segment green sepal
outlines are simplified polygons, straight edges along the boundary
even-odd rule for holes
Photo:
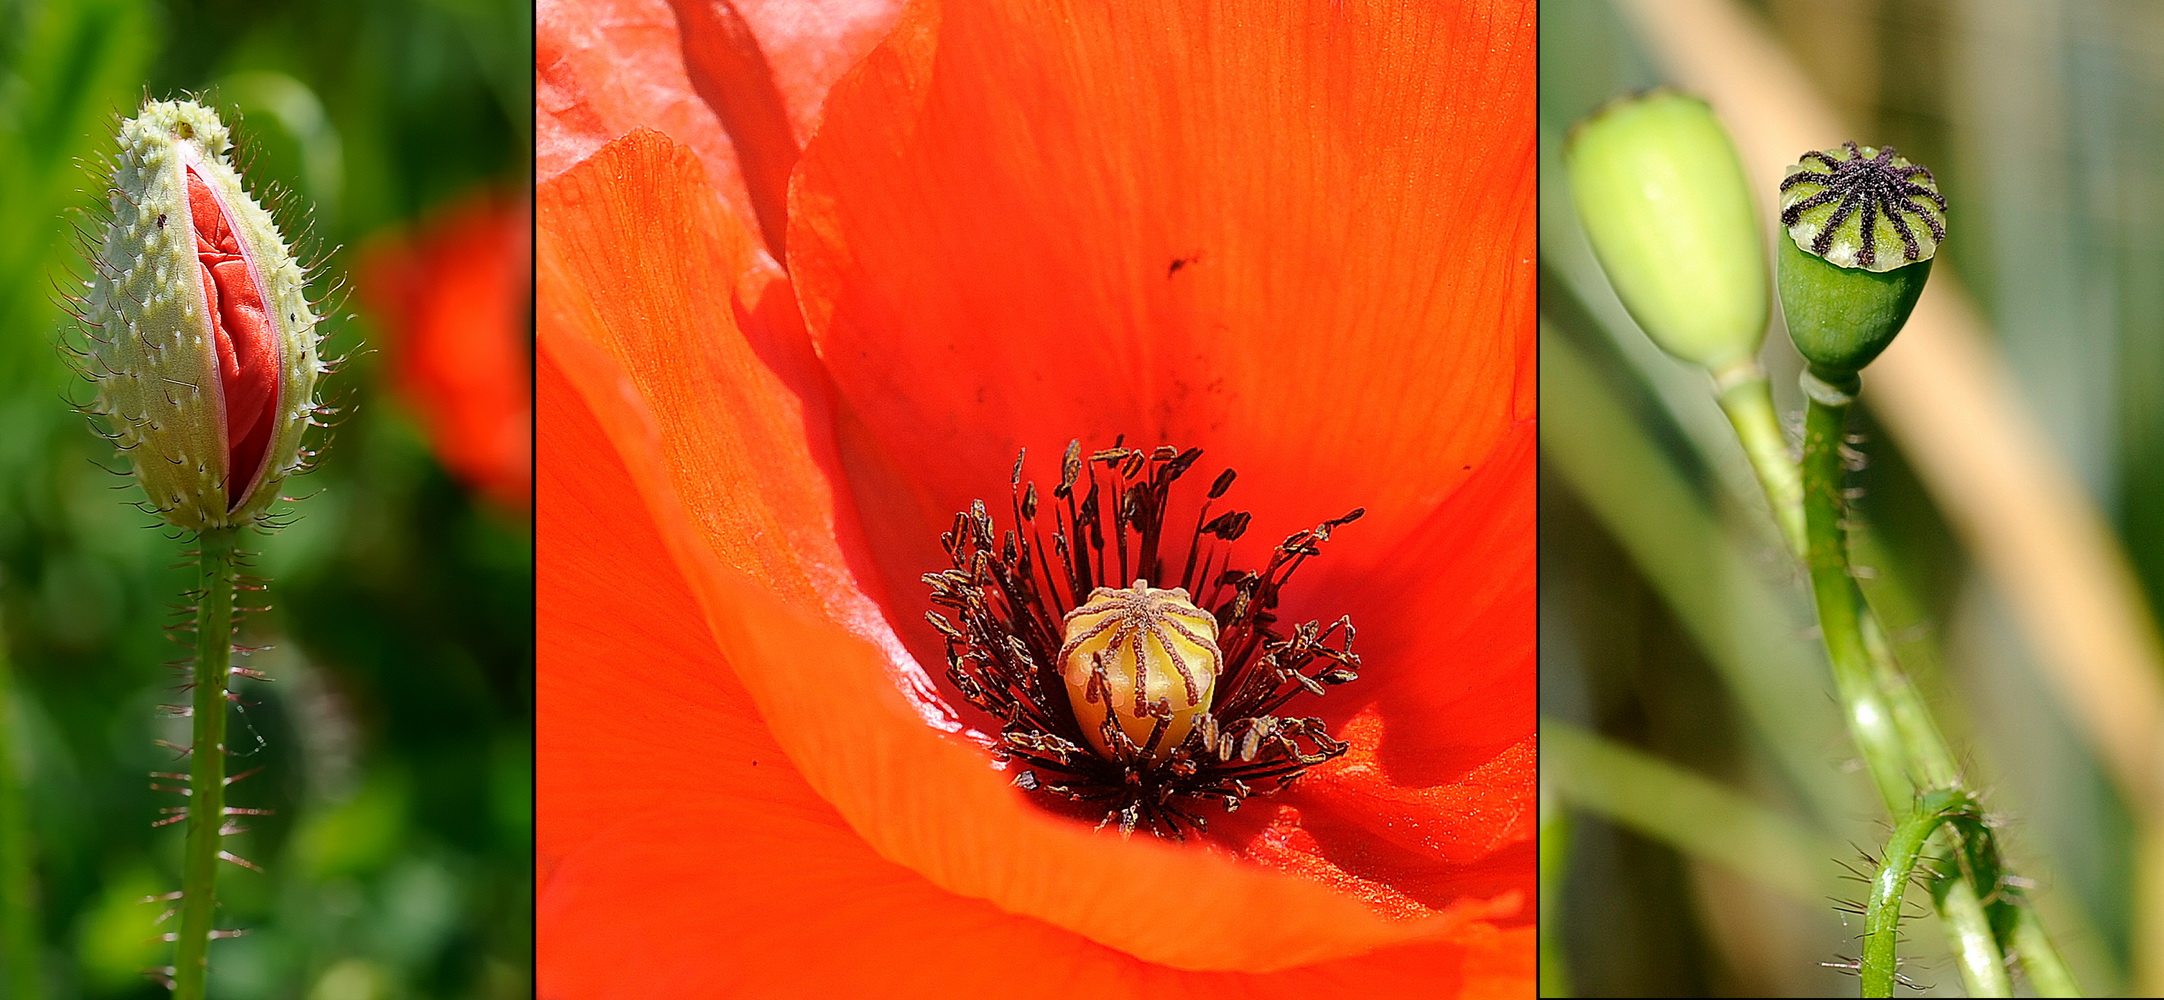
[[[1763,340],[1768,310],[1763,243],[1753,200],[1733,144],[1705,101],[1673,91],[1658,90],[1612,102],[1575,127],[1565,147],[1565,160],[1577,208],[1592,247],[1620,299],[1651,340],[1676,358],[1718,370],[1755,357]]]

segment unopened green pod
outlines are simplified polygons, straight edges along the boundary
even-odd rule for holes
[[[1929,171],[1898,156],[1892,148],[1860,147],[1851,141],[1840,148],[1807,152],[1788,172],[1781,185],[1783,237],[1777,255],[1777,283],[1786,325],[1797,350],[1818,370],[1831,374],[1854,374],[1874,360],[1903,328],[1928,279],[1935,250],[1946,235],[1946,203]]]
[[[1615,100],[1573,128],[1564,153],[1573,197],[1589,241],[1619,298],[1649,337],[1672,356],[1718,371],[1754,358],[1763,339],[1769,309],[1761,232],[1744,172],[1732,142],[1704,100],[1664,89]]]

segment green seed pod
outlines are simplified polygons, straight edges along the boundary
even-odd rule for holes
[[[1592,247],[1623,303],[1650,338],[1670,355],[1718,371],[1754,358],[1763,339],[1768,307],[1763,243],[1743,169],[1729,137],[1704,101],[1668,90],[1615,100],[1574,128],[1564,153],[1576,205]]]
[[[1933,255],[1945,235],[1946,203],[1929,171],[1898,156],[1891,147],[1871,148],[1849,142],[1839,149],[1807,152],[1782,181],[1782,223],[1788,230],[1777,254],[1777,285],[1787,326],[1797,349],[1813,366],[1830,373],[1856,373],[1881,353],[1905,323],[1928,278]]]
[[[1117,728],[1142,757],[1161,760],[1171,755],[1210,708],[1217,679],[1223,668],[1216,618],[1196,606],[1183,588],[1158,589],[1138,579],[1131,588],[1095,588],[1087,602],[1065,614],[1059,664],[1074,713],[1087,741],[1109,760],[1124,759],[1112,731]]]
[[[190,101],[151,101],[121,126],[117,153],[111,160],[109,223],[91,250],[93,271],[79,314],[90,345],[82,367],[99,387],[96,408],[133,466],[150,504],[166,522],[192,531],[241,524],[260,516],[277,497],[279,483],[302,465],[301,439],[316,409],[315,384],[321,371],[315,313],[305,295],[306,277],[269,214],[251,198],[229,160],[230,134],[212,110]]]

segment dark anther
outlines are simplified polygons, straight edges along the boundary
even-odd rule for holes
[[[1203,533],[1214,535],[1227,541],[1237,540],[1244,532],[1251,519],[1250,513],[1235,511],[1223,514],[1212,520],[1202,529]]]
[[[1269,793],[1348,748],[1317,718],[1278,715],[1288,703],[1357,678],[1350,620],[1284,626],[1275,615],[1281,589],[1333,530],[1361,516],[1359,510],[1293,535],[1270,551],[1259,571],[1232,568],[1233,548],[1253,519],[1247,511],[1211,512],[1236,479],[1229,468],[1215,477],[1199,510],[1182,507],[1174,530],[1172,487],[1203,455],[1200,449],[1128,447],[1122,440],[1086,456],[1076,441],[1062,455],[1059,484],[1041,522],[1036,485],[1023,479],[1021,459],[1010,478],[1013,530],[997,530],[983,503],[973,504],[941,539],[951,567],[925,576],[936,610],[927,619],[946,644],[950,678],[963,698],[1001,723],[994,756],[1016,768],[1015,786],[1079,803],[1112,826],[1177,838],[1206,829],[1205,804],[1233,811],[1250,795]],[[1122,588],[1138,580],[1188,591],[1195,605],[1217,619],[1218,673],[1207,710],[1179,743],[1166,752],[1172,709],[1162,698],[1136,714],[1158,720],[1146,740],[1131,740],[1108,713],[1098,734],[1109,751],[1100,755],[1077,723],[1062,673],[1063,617],[1100,587]],[[1106,697],[1102,662],[1086,689],[1091,697]]]

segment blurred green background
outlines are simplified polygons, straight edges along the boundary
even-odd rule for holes
[[[147,771],[179,769],[154,740],[186,741],[184,720],[161,717],[156,705],[177,700],[166,665],[187,655],[163,633],[192,577],[179,541],[126,501],[140,497],[112,452],[67,405],[88,396],[56,349],[69,270],[84,273],[66,217],[102,197],[103,182],[82,167],[110,149],[112,129],[146,97],[201,93],[238,126],[249,187],[282,186],[293,194],[281,222],[307,204],[323,270],[313,295],[352,275],[359,252],[455,203],[490,192],[523,200],[530,176],[532,27],[526,0],[400,0],[289,3],[0,0],[0,635],[12,705],[0,702],[0,746],[19,783],[0,792],[0,905],[14,914],[0,995],[163,997],[140,970],[170,962],[145,896],[177,889],[181,827],[150,828],[158,809],[178,801],[148,788]],[[480,501],[435,459],[414,408],[389,388],[386,317],[369,314],[365,295],[334,295],[327,354],[351,356],[324,393],[342,411],[319,470],[289,484],[291,527],[242,542],[259,550],[270,610],[244,618],[241,642],[269,648],[248,658],[271,682],[239,681],[231,769],[263,769],[231,788],[230,804],[275,809],[228,845],[265,872],[226,866],[219,877],[220,923],[249,933],[211,945],[210,996],[224,998],[518,997],[531,995],[532,554],[528,513]]]
[[[1542,481],[1540,512],[1544,995],[1855,995],[1855,977],[1818,964],[1857,955],[1861,918],[1837,908],[1865,893],[1841,866],[1878,852],[1888,828],[1840,722],[1808,601],[1703,374],[1658,354],[1620,308],[1580,234],[1558,155],[1570,125],[1618,93],[1667,81],[1658,52],[1610,2],[1582,0],[1541,5]],[[1776,39],[1866,144],[1891,144],[1934,171],[1955,207],[1942,257],[1960,274],[2051,446],[2117,531],[2152,609],[2164,608],[2164,5],[2096,2],[1761,0],[1737,5]],[[1880,571],[1863,584],[1980,784],[2055,939],[2091,995],[2140,994],[2134,817],[2050,683],[1999,589],[1980,571],[1898,445],[1871,420],[1872,376],[1865,372],[1860,562]],[[1905,922],[1904,972],[1936,995],[1961,991],[1934,918]],[[1763,356],[1784,414],[1798,414],[1797,361],[1776,316]]]

